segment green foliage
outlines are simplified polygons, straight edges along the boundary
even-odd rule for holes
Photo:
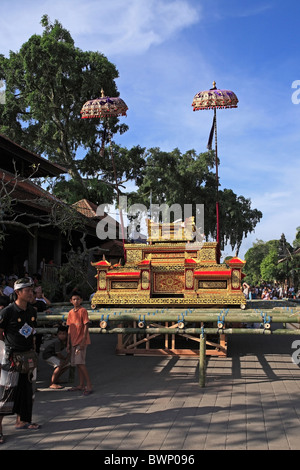
[[[278,274],[278,252],[276,248],[272,247],[269,251],[268,253],[263,259],[260,265],[261,278],[265,281],[270,282],[274,282],[272,281],[277,280]]]
[[[68,202],[68,204],[73,204],[78,201],[82,199],[86,198],[86,191],[88,191],[88,200],[93,201],[96,205],[100,205],[103,201],[111,203],[113,198],[113,193],[112,188],[96,178],[90,178],[85,181],[85,187],[79,182],[77,180],[73,179],[68,180],[63,177],[56,182],[54,189],[55,195],[59,198]]]
[[[254,246],[246,252],[245,257],[246,264],[244,268],[244,272],[246,275],[246,281],[250,284],[255,285],[261,281],[260,265],[265,256],[267,255],[269,250],[268,246],[265,242],[261,240],[256,240],[258,241],[252,245]]]
[[[237,253],[238,253],[244,237],[251,233],[259,222],[262,217],[261,211],[251,208],[251,200],[242,196],[238,196],[231,190],[225,189],[219,192],[220,202],[220,235],[224,247],[228,242],[233,250],[235,248]]]
[[[300,227],[297,227],[296,230],[296,236],[294,241],[293,242],[293,246],[295,249],[300,247]]]
[[[246,264],[243,272],[246,274],[246,283],[253,285],[259,284],[264,281],[267,282],[282,282],[289,278],[294,270],[296,273],[299,262],[299,258],[293,254],[293,248],[286,240],[284,234],[282,234],[280,240],[272,240],[265,242],[261,240],[257,240],[250,249],[246,252],[245,256]]]
[[[185,204],[191,204],[195,214],[197,204],[204,204],[204,213],[205,233],[206,237],[216,238],[216,181],[214,168],[215,156],[213,151],[202,153],[197,155],[195,150],[190,150],[183,154],[177,148],[170,152],[165,152],[157,148],[148,149],[144,176],[137,192],[129,195],[131,203],[140,203],[149,206],[150,191],[152,195],[152,203],[160,205],[164,203],[169,205],[178,204],[183,208]],[[219,191],[220,209],[220,223],[221,249],[228,241],[233,249],[239,250],[243,237],[252,232],[262,216],[261,212],[256,209],[251,209],[251,201],[235,194],[232,190],[226,189]]]

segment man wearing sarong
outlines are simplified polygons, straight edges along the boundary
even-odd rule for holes
[[[36,311],[30,304],[33,299],[33,281],[29,278],[23,278],[18,280],[14,284],[14,289],[16,300],[0,311],[0,341],[4,341],[5,351],[1,363],[0,388],[0,444],[4,441],[2,429],[2,424],[3,416],[7,415],[16,414],[16,429],[38,429],[40,426],[32,421],[33,392],[32,383],[32,373],[28,374],[19,373],[15,369],[12,355],[16,352],[25,352],[34,350],[35,342]]]

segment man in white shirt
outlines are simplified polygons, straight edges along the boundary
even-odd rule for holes
[[[8,277],[8,284],[3,290],[3,294],[7,296],[8,298],[14,291],[13,286],[15,281],[17,278],[17,276],[13,275]]]

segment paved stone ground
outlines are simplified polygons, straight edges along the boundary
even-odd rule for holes
[[[188,450],[300,450],[300,368],[291,361],[293,336],[272,336],[236,335],[228,338],[229,352],[228,358],[208,358],[206,388],[200,388],[198,384],[198,362],[196,358],[115,356],[116,337],[112,335],[92,335],[92,345],[88,348],[87,364],[94,386],[94,394],[84,397],[77,392],[53,391],[47,388],[51,368],[41,360],[38,375],[38,390],[34,406],[34,420],[42,425],[41,429],[34,431],[14,429],[15,416],[6,417],[3,422],[6,441],[0,449],[27,450],[167,450],[171,451]]]

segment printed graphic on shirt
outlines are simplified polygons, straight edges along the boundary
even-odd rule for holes
[[[25,323],[19,331],[20,334],[26,338],[28,338],[33,332],[33,328],[31,326],[26,323]]]

